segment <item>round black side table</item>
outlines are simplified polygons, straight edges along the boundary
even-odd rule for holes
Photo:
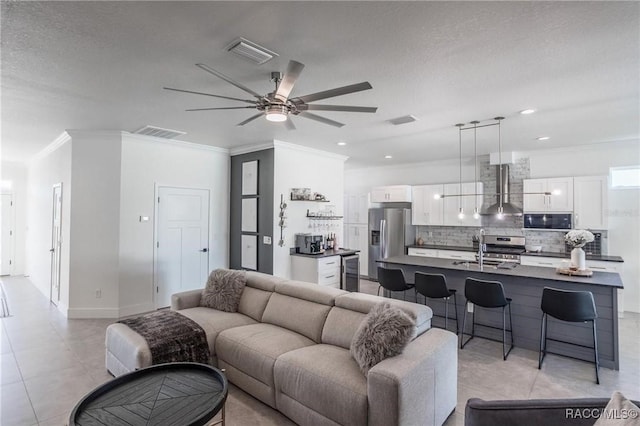
[[[108,425],[148,425],[195,426],[206,425],[222,409],[222,420],[216,423],[225,424],[224,407],[228,391],[228,381],[221,371],[208,365],[195,363],[170,363],[157,365],[135,371],[118,377],[98,387],[88,394],[76,405],[71,414],[69,424],[81,426]]]

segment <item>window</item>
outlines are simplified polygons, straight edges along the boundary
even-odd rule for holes
[[[612,189],[621,189],[640,188],[640,164],[639,166],[619,167],[614,167],[610,168],[611,185]]]

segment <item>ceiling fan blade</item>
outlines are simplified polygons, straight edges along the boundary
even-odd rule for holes
[[[225,99],[239,101],[248,103],[255,104],[255,101],[236,98],[218,95],[200,92],[181,89],[172,88],[168,87],[163,87],[163,89],[173,91],[194,94],[208,96]]]
[[[252,116],[245,120],[237,124],[237,126],[242,126],[264,115],[262,112]]]
[[[345,124],[332,120],[304,111],[299,111],[299,115],[306,118],[310,119],[339,128],[344,126]]]
[[[219,110],[224,110],[245,109],[255,109],[255,107],[253,106],[243,106],[239,107],[222,107],[202,108],[197,108],[184,110],[190,112],[194,111],[198,111]]]
[[[295,83],[299,77],[301,73],[304,68],[304,64],[300,63],[296,61],[290,60],[288,64],[287,69],[282,79],[279,84],[274,96],[277,99],[284,102],[288,99],[290,93]]]
[[[333,105],[313,104],[304,104],[297,106],[297,109],[303,111],[340,111],[351,112],[374,113],[377,111],[377,107],[350,106]]]
[[[254,91],[247,87],[235,81],[229,77],[212,68],[205,64],[199,63],[195,65],[197,66],[205,71],[210,73],[233,85],[258,98],[261,99],[263,96]]]
[[[372,89],[371,83],[367,82],[360,83],[332,89],[303,96],[291,100],[295,103],[301,102],[303,103],[307,103],[322,99],[345,95],[356,92]]]
[[[286,126],[287,130],[296,130],[296,127],[293,122],[291,118],[291,116],[290,114],[285,122],[284,120],[284,125]]]

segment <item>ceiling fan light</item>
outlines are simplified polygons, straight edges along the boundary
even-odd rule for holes
[[[275,122],[283,122],[287,120],[287,112],[286,108],[282,105],[272,105],[265,108],[266,113],[265,116],[268,121]]]

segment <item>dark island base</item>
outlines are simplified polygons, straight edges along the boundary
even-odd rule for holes
[[[594,295],[598,316],[597,323],[598,353],[601,366],[619,370],[617,296],[617,287],[597,284],[579,283],[549,280],[488,271],[483,272],[458,268],[439,267],[416,265],[379,261],[380,266],[403,269],[407,282],[413,283],[415,271],[446,275],[448,288],[457,290],[459,324],[461,328],[464,311],[464,284],[467,277],[502,282],[507,297],[512,298],[513,329],[514,345],[518,347],[538,351],[539,345],[542,312],[540,308],[542,294],[544,286],[577,291],[591,291]],[[549,338],[591,346],[593,341],[591,324],[562,322],[549,317],[548,328]],[[587,361],[593,362],[593,350],[569,345],[560,342],[548,341],[547,346],[548,353],[556,353]],[[475,307],[476,322],[502,328],[502,310]],[[486,336],[498,340],[502,340],[502,331],[484,327],[476,327],[476,336]],[[435,314],[444,316],[445,308],[444,300],[428,299],[426,304],[431,307]],[[455,324],[452,298],[449,305],[449,330],[454,330]],[[433,325],[444,328],[444,318],[433,317]],[[414,292],[410,289],[405,296],[407,301],[417,301]],[[467,312],[467,323],[466,332],[471,333],[471,313]],[[391,297],[403,300],[403,292],[396,292]],[[425,298],[418,294],[417,303],[425,304]]]

